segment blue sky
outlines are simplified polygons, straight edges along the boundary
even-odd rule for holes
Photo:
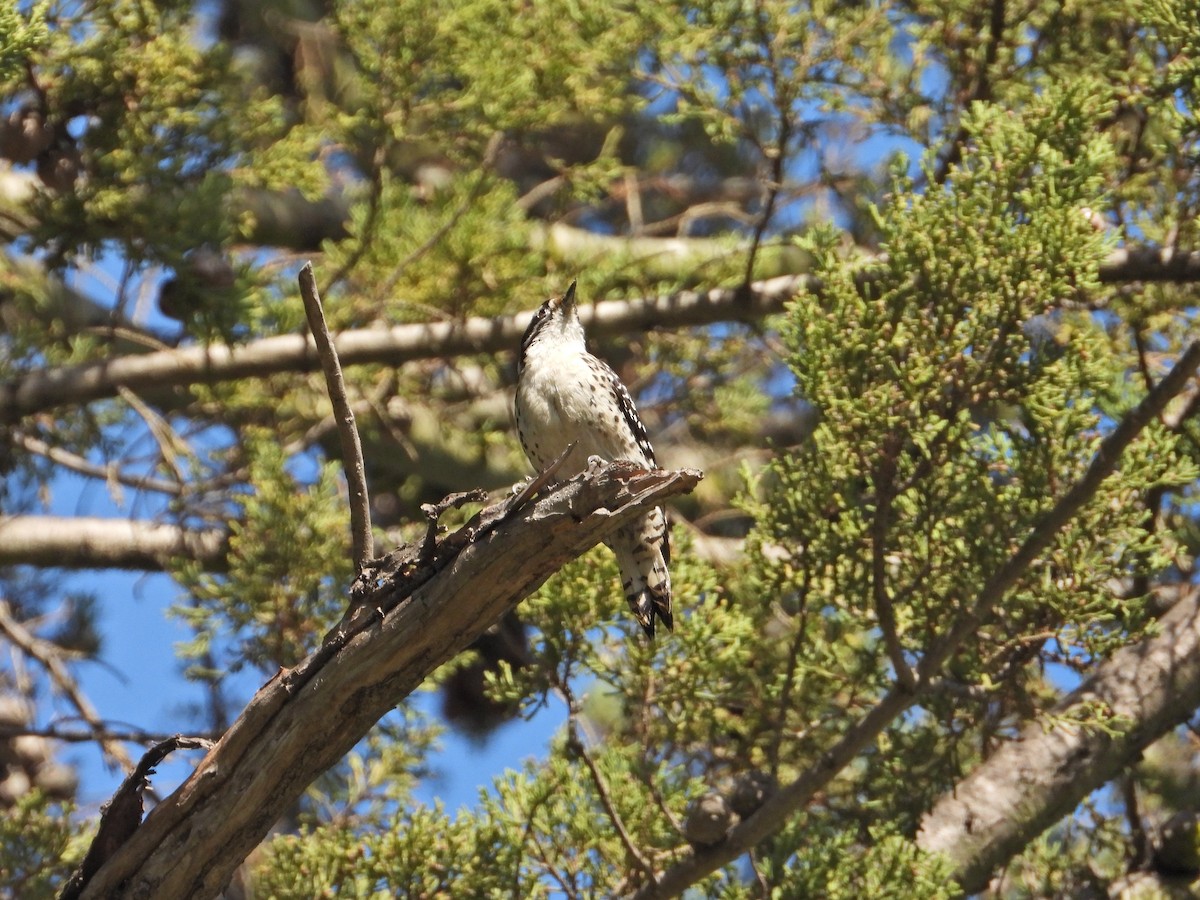
[[[192,637],[186,626],[167,611],[184,597],[182,589],[165,574],[106,570],[67,573],[61,586],[63,592],[88,592],[98,597],[98,626],[103,642],[99,661],[76,664],[73,670],[101,718],[114,727],[165,733],[196,733],[205,696],[202,684],[186,679],[174,646]],[[481,787],[489,787],[494,777],[508,768],[519,768],[524,758],[546,756],[549,742],[562,720],[562,711],[552,704],[528,722],[517,719],[502,726],[481,743],[447,730],[440,743],[442,749],[429,760],[433,773],[417,790],[417,800],[430,804],[439,799],[448,810],[474,805]],[[149,518],[163,507],[158,497],[123,488],[119,506],[101,481],[64,472],[49,485],[50,515]],[[59,744],[58,758],[77,767],[81,778],[78,799],[83,814],[95,814],[120,783],[125,774],[109,768],[95,744]],[[199,751],[180,751],[159,766],[151,784],[159,796],[166,796],[189,774],[202,755]],[[236,714],[266,679],[260,672],[247,670],[230,677],[225,688]],[[83,730],[72,708],[59,697],[40,706],[38,726],[61,725],[63,730]],[[437,719],[438,695],[419,692],[412,700]],[[135,761],[143,751],[131,743],[126,747]]]
[[[184,625],[166,614],[167,607],[180,596],[180,590],[166,575],[89,571],[70,575],[64,588],[93,591],[102,599],[100,627],[105,639],[101,662],[82,664],[75,669],[83,687],[105,721],[153,731],[190,733],[196,718],[188,708],[203,702],[202,686],[183,677],[173,645],[190,637]],[[500,727],[485,741],[477,742],[449,730],[441,740],[442,749],[429,761],[435,772],[419,786],[415,797],[428,805],[439,799],[448,810],[475,805],[479,790],[490,786],[494,777],[508,768],[519,769],[524,758],[544,756],[562,718],[562,710],[553,704],[529,721],[515,720]],[[83,813],[94,813],[107,801],[124,776],[106,767],[97,748],[92,744],[64,745],[60,758],[77,766],[82,779],[78,799]],[[179,752],[160,765],[151,783],[159,795],[166,796],[187,776],[202,754],[198,751]],[[228,690],[242,707],[264,679],[255,672],[233,677]],[[436,716],[437,695],[422,692],[414,698],[419,707]],[[135,759],[141,754],[136,745],[126,745]],[[70,711],[60,703],[55,705],[61,714]]]

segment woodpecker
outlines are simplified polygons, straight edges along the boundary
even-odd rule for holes
[[[525,452],[535,468],[542,471],[574,441],[576,445],[560,470],[566,478],[581,472],[592,455],[608,461],[629,460],[648,469],[658,468],[653,448],[626,387],[610,367],[587,351],[576,302],[576,285],[573,281],[563,296],[548,299],[535,314],[523,336],[520,350],[515,408],[518,434]],[[668,567],[670,550],[665,511],[657,506],[617,532],[606,542],[616,557],[626,599],[641,628],[653,639],[657,621],[672,630],[671,589]]]

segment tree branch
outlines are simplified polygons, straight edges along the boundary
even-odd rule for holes
[[[904,656],[904,650],[897,626],[893,602],[887,583],[886,551],[892,502],[893,480],[895,472],[895,451],[890,448],[883,453],[874,478],[876,501],[870,527],[871,545],[872,600],[887,654],[892,664],[898,684],[907,690],[916,688],[916,679]]]
[[[0,724],[0,741],[25,736],[42,738],[67,743],[89,743],[97,740],[96,734],[90,731],[52,726],[42,728],[27,726]],[[110,721],[101,720],[104,739],[142,745],[160,743],[179,736],[162,732],[145,731],[132,727],[120,727],[112,725]],[[211,740],[220,735],[206,734],[194,734],[189,737],[194,740]]]
[[[1143,749],[1187,718],[1200,703],[1200,590],[1193,590],[1161,619],[1156,633],[1113,654],[1084,683],[1045,714],[1025,726],[1019,737],[1006,743],[938,801],[924,818],[916,842],[925,850],[944,854],[952,863],[955,878],[967,894],[984,890],[991,873],[1047,828],[1075,808],[1082,799],[1137,759]]]
[[[568,721],[568,746],[584,763],[590,774],[599,799],[628,856],[649,879],[653,880],[655,876],[654,866],[639,849],[630,834],[614,802],[606,780],[598,765],[592,757],[580,736],[577,722],[578,710],[575,706],[569,710]]]
[[[319,363],[312,338],[300,335],[280,335],[238,345],[214,344],[141,354],[67,367],[38,370],[0,387],[0,425],[66,404],[75,404],[114,396],[121,386],[144,392],[194,384],[207,384],[292,371],[313,371]],[[475,353],[493,353],[516,348],[533,312],[491,318],[475,317],[462,322],[434,322],[340,332],[334,344],[343,364],[385,363],[393,366],[409,361]],[[667,324],[674,326],[711,323],[747,315],[755,318],[777,310],[806,283],[804,278],[790,276],[759,283],[748,307],[735,305],[735,289],[715,289],[701,293],[689,291],[642,301],[607,301],[580,313],[596,337]]]
[[[10,424],[27,415],[117,395],[119,386],[145,392],[276,374],[287,371],[312,371],[319,365],[314,343],[305,335],[280,335],[238,345],[213,344],[131,355],[74,366],[38,370],[0,386],[0,424]],[[580,312],[591,336],[602,337],[659,327],[678,327],[757,319],[783,311],[785,303],[802,291],[819,292],[823,283],[814,276],[796,273],[754,282],[745,294],[737,288],[717,288],[632,300],[604,301]],[[334,342],[343,365],[378,363],[398,365],[412,360],[512,350],[518,343],[532,312],[490,318],[476,317],[460,322],[437,322],[345,331]],[[1149,250],[1119,250],[1100,266],[1101,282],[1149,281],[1187,283],[1200,281],[1200,252],[1178,254]],[[869,281],[869,267],[861,277]]]
[[[210,749],[212,741],[179,735],[175,735],[150,748],[128,775],[110,801],[103,809],[97,833],[85,858],[59,894],[59,900],[77,900],[82,890],[105,861],[125,843],[140,823],[143,809],[143,796],[149,783],[149,777],[166,756],[178,749]]]
[[[697,471],[644,471],[631,464],[617,463],[573,478],[518,515],[506,518],[507,502],[490,507],[440,543],[435,561],[406,577],[407,565],[376,583],[363,602],[384,615],[367,620],[338,647],[340,626],[326,638],[336,646],[319,649],[308,660],[270,680],[182,786],[155,808],[119,851],[96,874],[81,894],[82,898],[163,897],[212,897],[220,891],[239,864],[308,784],[335,762],[436,667],[467,646],[558,569],[651,506],[694,487],[702,477]]]
[[[581,759],[590,773],[598,798],[629,857],[652,882],[656,876],[653,864],[641,851],[627,829],[614,801],[606,778],[581,737],[579,724],[580,708],[567,677],[560,678],[556,671],[553,682],[563,697],[568,709],[567,728],[567,748]],[[568,451],[559,458],[559,462],[566,458]]]
[[[298,280],[310,329],[317,346],[340,439],[344,471],[346,475],[350,511],[353,560],[357,571],[362,571],[374,554],[369,497],[361,442],[355,422],[355,417],[347,396],[339,358],[328,328],[319,296],[311,262],[307,262],[301,269]]]
[[[975,84],[968,102],[963,104],[963,109],[967,108],[971,103],[990,100],[992,92],[991,81],[992,72],[997,62],[1006,16],[1004,0],[992,0],[989,21],[989,32],[983,61],[980,63]],[[935,184],[943,184],[948,175],[950,168],[961,160],[963,148],[968,136],[967,128],[961,123],[949,144],[938,156],[933,180]]]
[[[961,642],[976,631],[995,606],[1041,553],[1051,544],[1058,533],[1095,494],[1101,484],[1114,470],[1124,450],[1149,424],[1160,416],[1169,402],[1182,391],[1200,364],[1200,341],[1195,341],[1187,347],[1172,369],[1117,426],[1101,443],[1086,472],[1041,520],[1009,560],[985,584],[972,608],[929,648],[918,667],[918,676],[923,680],[932,678]]]
[[[218,571],[224,568],[228,537],[223,530],[191,530],[172,524],[127,519],[20,515],[16,516],[0,516],[0,565],[30,565],[58,568],[103,568],[161,570],[177,559],[197,560],[210,570]]]
[[[673,237],[606,235],[559,222],[551,225],[534,225],[532,245],[537,249],[545,249],[560,259],[568,261],[577,270],[602,260],[608,264],[617,259],[636,266],[645,277],[674,280],[693,284],[705,266],[748,254],[754,245],[738,237]],[[760,278],[803,273],[811,266],[811,256],[793,243],[770,243],[756,253],[755,270]]]
[[[12,431],[9,436],[13,444],[30,453],[44,457],[78,474],[103,480],[107,483],[116,483],[139,490],[145,490],[179,496],[184,490],[182,484],[148,475],[135,475],[124,471],[114,463],[100,464],[94,463],[81,456],[18,431]]]
[[[91,730],[93,739],[99,744],[106,757],[110,758],[113,764],[128,772],[134,768],[134,762],[120,743],[106,733],[105,725],[67,667],[65,658],[68,654],[60,647],[35,635],[22,623],[17,621],[8,602],[0,599],[0,631],[11,643],[43,666],[56,687],[68,700]]]

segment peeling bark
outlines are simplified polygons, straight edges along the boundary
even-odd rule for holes
[[[648,508],[670,496],[690,491],[703,476],[694,470],[648,472],[623,462],[572,479],[529,508],[510,514],[505,503],[485,510],[460,531],[441,539],[431,560],[416,550],[392,556],[395,573],[368,586],[344,621],[315,653],[293,669],[280,672],[265,685],[183,785],[161,803],[86,885],[82,898],[211,897],[220,892],[238,866],[309,783],[338,760],[439,665],[458,653],[563,565]]]

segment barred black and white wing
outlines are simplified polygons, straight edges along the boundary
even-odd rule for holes
[[[521,443],[534,466],[542,470],[574,442],[575,446],[560,471],[567,477],[583,470],[592,455],[609,461],[627,460],[650,469],[657,468],[655,453],[628,390],[610,366],[586,351],[583,329],[577,316],[573,285],[562,298],[549,299],[535,314],[523,337],[518,364],[516,419]],[[607,543],[616,557],[627,602],[644,631],[653,638],[659,621],[670,630],[673,626],[669,564],[670,548],[665,510],[656,507],[612,535]]]
[[[615,532],[607,543],[616,558],[624,592],[631,611],[648,636],[654,637],[658,621],[670,631],[673,627],[672,599],[669,569],[670,549],[668,527],[664,508],[656,507],[631,524]],[[631,460],[652,469],[658,467],[654,450],[628,390],[613,370],[602,361],[588,354],[587,363],[607,390],[608,398],[596,405],[599,415],[608,417],[613,448],[610,458]]]

